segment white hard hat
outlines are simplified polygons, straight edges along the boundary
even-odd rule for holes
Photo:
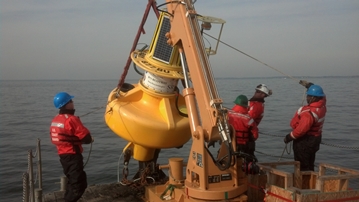
[[[258,90],[264,93],[268,96],[272,95],[272,90],[271,89],[267,89],[269,88],[264,84],[259,84],[256,88],[256,90]]]

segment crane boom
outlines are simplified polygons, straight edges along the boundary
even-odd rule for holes
[[[204,134],[207,141],[211,140],[213,135],[217,133],[216,127],[222,106],[222,101],[219,97],[211,69],[210,63],[205,48],[198,24],[197,14],[189,1],[180,3],[168,3],[168,11],[173,17],[170,18],[171,24],[171,31],[167,35],[169,39],[168,43],[173,46],[177,46],[180,51],[185,57],[187,66],[184,70],[185,73],[187,68],[188,69],[195,94],[196,102],[202,104],[198,105],[198,112],[194,108],[187,105],[188,109],[192,109],[194,110],[189,112],[191,128],[194,131],[198,130],[195,128],[199,125],[198,118],[192,116],[199,116],[201,121],[200,124],[204,130]],[[184,94],[189,96],[193,95],[189,89],[184,90]],[[193,99],[189,99],[187,103],[192,103]],[[190,88],[190,86],[186,86],[186,88]]]
[[[167,11],[170,17],[171,29],[166,35],[168,39],[167,43],[172,46],[178,48],[181,60],[182,68],[186,85],[183,92],[187,109],[192,136],[192,146],[189,155],[186,170],[186,178],[184,181],[184,190],[176,192],[177,196],[181,195],[188,199],[183,201],[202,201],[215,200],[238,201],[247,189],[246,179],[241,169],[241,161],[232,155],[235,149],[235,143],[233,135],[231,136],[227,120],[227,111],[222,106],[222,100],[219,96],[211,69],[209,60],[205,48],[198,23],[197,14],[190,0],[178,1],[174,2],[170,0],[166,0],[167,4]],[[206,146],[206,142],[218,140],[222,140],[221,148],[216,161]],[[151,202],[156,195],[148,194]],[[170,169],[170,173],[173,173],[175,169],[173,165]],[[151,189],[147,189],[148,193],[152,193]],[[190,85],[189,79],[194,86]]]

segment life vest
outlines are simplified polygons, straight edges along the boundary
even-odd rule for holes
[[[72,115],[64,114],[59,114],[53,119],[50,128],[50,134],[51,142],[56,145],[81,145],[81,141],[78,137],[71,134],[71,131],[66,130],[65,126],[66,120]]]
[[[316,136],[320,136],[322,133],[322,128],[324,124],[326,111],[325,101],[326,102],[325,97],[324,99],[299,108],[296,113],[291,122],[291,126],[293,129],[297,128],[301,119],[301,115],[304,113],[310,113],[313,118],[314,118],[314,122],[310,128],[306,133],[308,135]]]
[[[249,105],[249,109],[248,114],[253,118],[257,125],[258,126],[262,119],[264,115],[264,102],[258,101],[251,101],[251,99],[248,103]]]
[[[252,129],[257,132],[257,128],[255,124],[253,119],[246,113],[240,112],[236,110],[236,107],[232,108],[236,111],[229,111],[229,123],[233,126],[235,130],[236,140],[237,144],[247,144],[251,135],[254,139],[255,141],[258,137],[258,133],[256,134],[252,134]]]

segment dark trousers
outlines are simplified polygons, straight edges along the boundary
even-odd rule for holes
[[[65,174],[68,180],[68,181],[64,198],[66,202],[76,202],[82,195],[87,187],[87,179],[86,174],[83,169],[83,157],[81,153],[77,153],[79,154],[64,154],[60,155],[60,161],[62,165],[64,174]]]
[[[294,160],[300,162],[300,170],[303,171],[314,171],[314,167],[315,157],[316,153],[319,149],[321,141],[321,136],[316,137],[314,136],[308,135],[304,135],[304,136],[300,138],[293,141]]]
[[[255,157],[254,153],[255,149],[255,143],[254,141],[250,141],[248,142],[246,143],[248,144],[237,144],[237,151],[240,151],[247,154],[252,156]],[[249,162],[253,161],[253,158],[249,157],[245,157],[245,161]]]

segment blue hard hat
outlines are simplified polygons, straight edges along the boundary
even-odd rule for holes
[[[55,107],[59,109],[60,108],[64,106],[73,98],[75,97],[73,96],[72,96],[65,92],[61,92],[57,93],[54,97],[54,98],[53,102]]]
[[[320,97],[324,97],[325,95],[322,88],[318,85],[312,85],[308,88],[307,93],[307,95],[312,96]]]

